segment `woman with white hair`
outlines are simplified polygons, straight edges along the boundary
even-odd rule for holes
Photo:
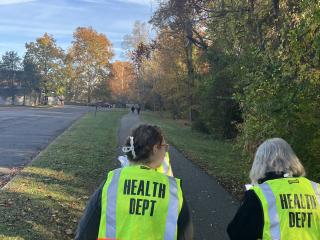
[[[243,202],[227,229],[230,239],[240,239],[249,240],[253,239],[276,240],[320,240],[320,185],[305,178],[305,172],[304,168],[288,143],[284,140],[280,138],[273,138],[265,141],[257,149],[250,174],[252,185],[245,194]]]

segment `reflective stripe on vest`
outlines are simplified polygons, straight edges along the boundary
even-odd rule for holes
[[[117,215],[116,211],[117,207],[117,196],[119,185],[121,172],[124,168],[120,168],[113,171],[114,173],[111,180],[109,185],[106,190],[107,194],[106,201],[105,224],[105,236],[99,234],[99,239],[115,240],[117,236],[117,221],[116,223]],[[177,227],[177,223],[179,212],[181,208],[179,201],[179,193],[177,181],[175,178],[169,176],[163,175],[168,179],[169,185],[169,197],[168,210],[165,225],[164,240],[171,240],[176,239]]]
[[[169,180],[170,190],[169,207],[168,212],[166,220],[165,239],[166,240],[170,240],[175,239],[175,236],[177,224],[178,215],[179,203],[177,192],[177,186],[176,179],[171,177],[168,177]]]
[[[173,176],[172,170],[170,162],[170,159],[169,152],[166,152],[165,157],[161,165],[156,170],[156,171],[164,174],[169,176]]]
[[[310,181],[312,185],[315,192],[315,194],[317,198],[319,205],[320,207],[320,191],[317,183],[316,183],[312,181]]]
[[[279,218],[276,205],[276,199],[269,185],[266,182],[258,186],[261,188],[261,189],[268,204],[268,211],[270,222],[270,232],[273,240],[280,240],[280,225]]]
[[[163,171],[166,175],[169,169],[169,163],[167,163],[167,160],[165,156],[165,159],[162,164],[163,168]]]
[[[116,216],[117,196],[118,186],[120,175],[122,169],[115,169],[114,174],[110,184],[108,188],[107,206],[106,215],[106,238],[116,239]]]
[[[263,210],[264,221],[263,232],[263,240],[295,239],[312,240],[319,239],[320,233],[320,217],[319,190],[319,184],[313,183],[309,180],[303,177],[294,178],[282,178],[265,181],[263,184],[256,185],[252,188],[260,200]]]

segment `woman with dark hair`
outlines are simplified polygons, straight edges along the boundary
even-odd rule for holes
[[[124,240],[129,239],[160,239],[193,239],[193,230],[191,218],[188,208],[184,200],[180,184],[180,180],[158,172],[155,169],[159,168],[168,150],[168,146],[159,127],[148,125],[139,125],[128,138],[123,149],[129,159],[130,165],[126,167],[117,169],[109,172],[106,180],[95,193],[91,198],[77,229],[76,239],[120,239]]]
[[[280,138],[273,138],[265,141],[258,147],[250,173],[252,185],[248,186],[248,190],[245,194],[244,200],[234,218],[227,228],[230,239],[235,240],[255,240],[259,239],[268,240],[316,240],[320,239],[320,189],[319,184],[311,181],[304,177],[305,171],[298,158],[288,143],[284,140]]]

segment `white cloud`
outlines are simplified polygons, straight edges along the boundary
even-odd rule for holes
[[[141,5],[154,6],[157,4],[157,0],[117,0],[117,1],[125,3],[130,3],[137,4]]]
[[[157,4],[158,0],[114,0],[115,2],[130,3],[142,5],[153,5]],[[91,3],[95,3],[100,4],[107,3],[111,0],[81,0],[81,2]]]
[[[0,5],[7,5],[18,4],[23,3],[34,2],[38,0],[0,0]]]
[[[26,36],[36,36],[40,37],[41,36],[46,32],[53,35],[69,35],[71,36],[73,32],[73,29],[58,29],[53,27],[51,28],[42,27],[28,26],[30,27],[24,26],[0,26],[0,33],[4,34],[13,33],[18,33],[16,32],[22,33]]]
[[[158,4],[158,0],[110,0],[80,0],[80,1],[85,3],[100,4],[107,4],[113,2],[125,3],[130,4],[135,4],[145,6],[156,6]]]

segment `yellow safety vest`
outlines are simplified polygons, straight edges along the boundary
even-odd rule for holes
[[[320,240],[320,188],[318,184],[303,177],[297,178],[285,178],[269,180],[252,188],[262,203],[264,217],[263,240]]]
[[[130,240],[140,239],[161,240],[173,240],[177,238],[177,223],[179,214],[181,210],[183,201],[180,180],[157,172],[145,166],[137,165],[132,165],[109,172],[107,180],[102,191],[102,198],[101,215],[98,239],[111,240],[111,239]]]
[[[173,176],[172,167],[171,169],[170,159],[169,152],[166,152],[165,158],[160,167],[155,170],[157,171],[164,174],[169,176]]]

